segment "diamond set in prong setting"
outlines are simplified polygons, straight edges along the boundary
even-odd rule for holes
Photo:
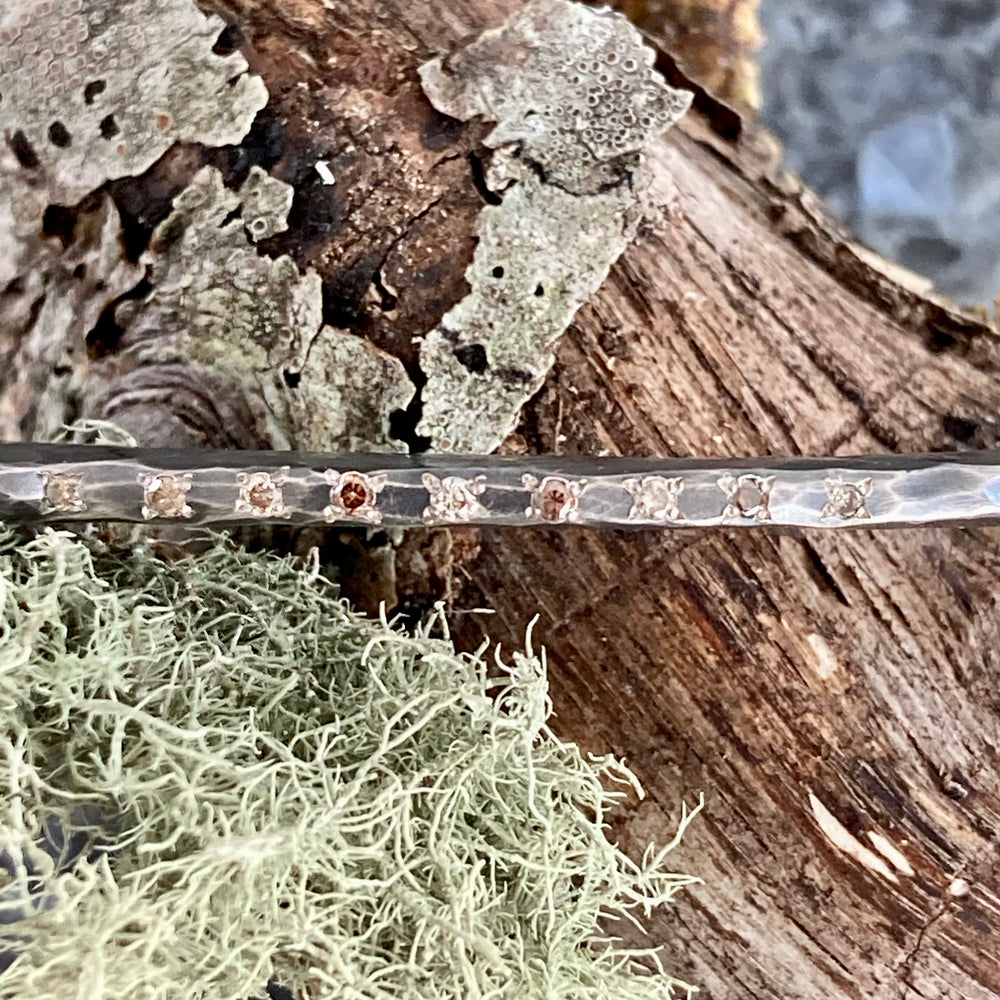
[[[448,476],[441,478],[425,471],[420,479],[429,496],[429,502],[422,515],[424,522],[429,525],[466,522],[475,519],[487,517],[489,512],[478,499],[485,489],[486,475],[479,475],[471,479],[467,479],[457,476]]]
[[[189,474],[146,473],[139,475],[138,480],[143,490],[142,517],[146,520],[157,518],[174,519],[191,517],[194,511],[187,502],[187,494],[193,484],[193,476]]]
[[[770,497],[777,477],[772,475],[764,477],[750,473],[737,476],[727,474],[717,480],[719,488],[726,494],[727,502],[722,514],[723,519],[750,519],[762,522],[771,520],[770,505]]]
[[[666,477],[655,475],[637,479],[625,479],[621,485],[633,496],[633,503],[628,515],[629,520],[638,520],[662,522],[683,520],[684,516],[678,506],[678,500],[684,485],[682,477]]]
[[[290,512],[284,504],[283,487],[290,470],[286,465],[276,473],[259,472],[241,472],[237,474],[236,481],[239,486],[239,497],[235,502],[233,511],[237,514],[250,514],[255,517],[290,517]]]
[[[83,476],[68,473],[46,472],[39,472],[38,475],[42,482],[44,493],[41,504],[43,513],[62,511],[80,512],[86,509],[86,504],[80,494]]]
[[[845,520],[854,519],[858,520],[869,519],[870,515],[866,507],[866,500],[872,489],[872,478],[865,478],[857,482],[849,482],[827,478],[824,483],[828,496],[828,501],[823,508],[820,515],[822,519],[836,517]]]
[[[572,480],[557,476],[546,476],[540,479],[532,474],[524,474],[521,480],[525,488],[531,491],[530,505],[525,510],[525,517],[540,519],[549,523],[563,523],[576,521],[580,519],[579,504],[580,496],[586,482],[585,480]]]
[[[388,477],[384,474],[369,475],[355,471],[348,471],[341,473],[328,469],[324,473],[325,480],[330,485],[329,504],[323,511],[324,518],[328,522],[344,519],[360,521],[375,525],[380,524],[382,520],[382,514],[376,507],[379,495],[386,484]]]

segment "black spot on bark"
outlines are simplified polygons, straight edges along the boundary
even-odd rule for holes
[[[244,36],[242,31],[237,24],[228,24],[220,33],[212,49],[213,53],[224,56],[231,54],[237,50],[242,45]]]
[[[419,133],[420,141],[424,148],[435,151],[445,149],[455,144],[461,139],[464,129],[464,124],[459,120],[443,114],[435,114],[425,122]]]
[[[71,145],[72,139],[71,135],[65,125],[59,121],[55,121],[50,124],[48,132],[49,141],[54,145],[60,148],[67,148]]]
[[[467,158],[471,168],[473,184],[480,196],[486,204],[498,205],[502,203],[502,198],[488,187],[485,177],[485,170],[482,158],[475,153],[469,153]]]
[[[22,167],[29,169],[37,169],[41,163],[33,146],[23,131],[17,130],[8,137],[8,145]]]
[[[110,114],[104,117],[99,124],[100,133],[102,138],[106,140],[110,140],[120,133],[120,129],[113,114]]]
[[[238,146],[230,149],[228,168],[226,172],[227,184],[238,187],[246,178],[252,166],[258,166],[268,172],[281,158],[287,149],[287,140],[284,125],[281,119],[276,113],[265,108],[257,115],[249,132]],[[284,178],[298,187],[302,179],[298,177],[290,179]]]
[[[84,98],[85,102],[88,106],[93,105],[96,98],[106,90],[106,82],[103,80],[95,80],[86,84],[84,88]]]
[[[489,367],[487,355],[484,347],[480,344],[465,344],[454,347],[453,353],[457,360],[473,374],[482,374],[487,371]]]
[[[76,211],[66,206],[58,205],[49,205],[43,214],[42,225],[43,232],[46,236],[58,238],[62,243],[64,247],[69,245],[72,241],[77,215]]]

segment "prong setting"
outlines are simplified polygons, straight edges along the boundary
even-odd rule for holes
[[[726,495],[728,501],[722,513],[723,520],[733,519],[752,520],[763,522],[771,520],[770,503],[772,490],[776,481],[776,476],[762,476],[749,473],[736,476],[727,473],[716,481],[719,487]]]
[[[526,517],[537,519],[550,523],[560,523],[573,522],[580,519],[579,502],[586,480],[572,480],[557,476],[545,476],[539,480],[535,475],[525,474],[522,478],[522,483],[531,493],[530,503],[525,512]]]
[[[819,516],[823,519],[834,517],[844,520],[862,520],[871,518],[866,506],[866,499],[872,491],[872,479],[867,477],[857,482],[851,482],[829,478],[824,481],[828,499]]]
[[[470,521],[488,516],[488,511],[477,498],[485,491],[486,475],[479,475],[471,479],[467,479],[457,476],[448,476],[441,478],[426,472],[420,478],[429,495],[429,504],[424,510],[422,516],[424,523],[429,525]]]
[[[236,480],[240,488],[240,494],[234,505],[234,514],[249,514],[255,517],[290,517],[290,512],[284,503],[283,487],[290,470],[287,465],[274,474],[262,471],[237,473]]]
[[[628,515],[629,520],[661,522],[684,520],[684,516],[678,506],[679,497],[684,487],[683,477],[667,477],[654,475],[638,479],[626,479],[622,484],[624,488],[633,498],[633,503]]]
[[[81,495],[83,476],[68,473],[52,472],[39,472],[38,475],[42,482],[44,493],[41,502],[42,513],[62,511],[71,512],[79,512],[86,509],[86,504]]]
[[[330,485],[329,504],[322,512],[326,522],[341,520],[357,520],[372,524],[381,524],[382,514],[377,508],[378,498],[387,481],[387,475],[383,474],[370,475],[355,471],[348,471],[341,473],[328,469],[324,471],[324,479]]]
[[[189,474],[158,473],[142,473],[137,479],[143,490],[143,504],[141,508],[142,517],[146,520],[157,518],[171,519],[190,518],[193,514],[193,510],[187,502],[187,495],[193,483],[193,476]]]

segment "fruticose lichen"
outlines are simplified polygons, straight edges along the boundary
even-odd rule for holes
[[[212,51],[224,24],[219,19],[201,14],[190,0],[7,0],[0,11],[0,129],[26,169],[40,174],[52,201],[70,205],[109,179],[143,173],[178,139],[220,145],[239,142],[249,129],[256,114],[267,103],[267,91],[260,78],[246,75],[247,63],[240,54],[217,55]]]
[[[300,998],[462,998],[643,998],[676,996],[684,987],[658,969],[654,952],[632,952],[597,936],[600,917],[636,919],[692,880],[664,868],[665,848],[633,863],[606,839],[606,811],[637,783],[621,762],[585,755],[550,732],[544,656],[514,654],[512,665],[457,653],[434,621],[414,636],[349,611],[313,565],[235,549],[221,539],[203,555],[165,564],[140,545],[125,556],[52,530],[26,541],[0,530],[0,780],[0,993],[37,1000],[189,1000],[244,1000],[276,976]]]
[[[514,427],[520,407],[537,390],[552,361],[552,349],[577,310],[598,287],[634,235],[640,218],[636,192],[641,149],[657,134],[677,120],[690,105],[691,94],[668,87],[652,68],[653,55],[624,17],[564,0],[536,0],[501,28],[487,32],[460,52],[432,61],[420,70],[423,89],[438,111],[463,120],[479,116],[498,123],[484,142],[498,150],[486,181],[503,202],[482,209],[475,257],[466,274],[471,290],[424,339],[419,362],[427,378],[418,433],[428,436],[436,450],[491,452]]]

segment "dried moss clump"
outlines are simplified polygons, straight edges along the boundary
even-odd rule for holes
[[[0,711],[5,724],[0,739],[0,948],[8,967],[0,976],[0,994],[34,1000],[192,998],[233,1000],[261,994],[273,975],[303,998],[644,998],[674,996],[680,985],[665,974],[638,970],[636,953],[593,941],[599,915],[640,916],[691,880],[665,870],[663,850],[635,865],[605,838],[605,810],[622,794],[608,789],[633,777],[614,759],[590,759],[549,732],[544,659],[527,653],[508,666],[456,653],[448,640],[408,634],[351,612],[317,571],[291,560],[233,550],[222,538],[206,554],[167,565],[142,548],[124,556],[52,530],[26,542],[0,531]]]

